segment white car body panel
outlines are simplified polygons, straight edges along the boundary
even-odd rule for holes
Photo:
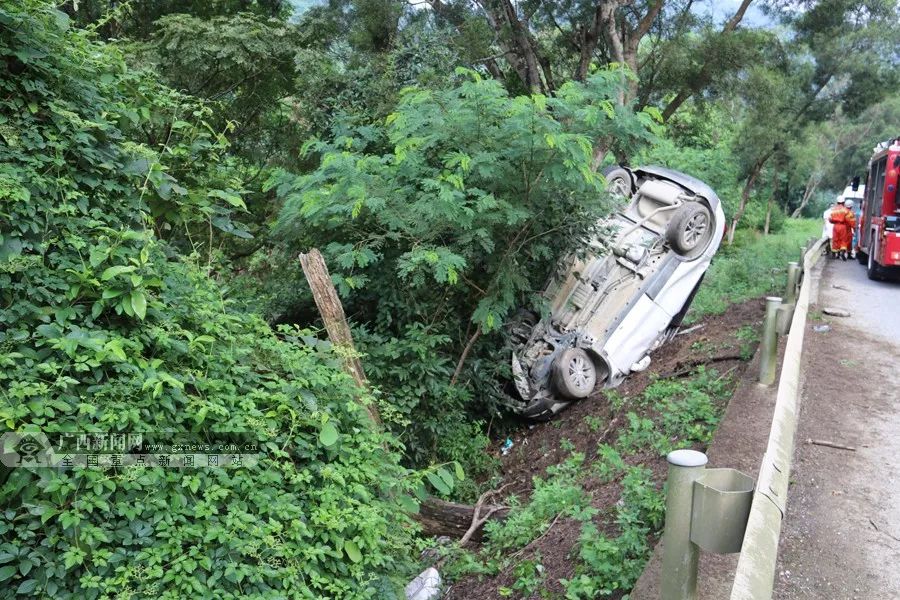
[[[687,175],[659,167],[644,167],[632,170],[618,169],[615,178],[621,188],[624,176],[632,179],[632,192],[623,192],[628,204],[602,222],[614,232],[604,240],[591,240],[585,247],[586,253],[565,259],[543,293],[550,310],[545,317],[515,329],[519,345],[512,351],[513,386],[524,403],[510,405],[528,418],[547,418],[578,398],[589,396],[590,390],[569,388],[570,368],[584,369],[584,362],[593,363],[598,384],[608,388],[618,386],[631,371],[646,368],[650,352],[659,346],[680,322],[724,235],[725,217],[718,197],[706,184]],[[682,246],[681,236],[691,232],[695,217],[706,208],[704,229],[703,246]],[[575,363],[561,362],[563,356],[580,356]]]
[[[612,369],[607,387],[611,387],[615,385],[630,372],[630,367],[644,357],[652,347],[654,342],[668,327],[673,317],[681,311],[687,298],[705,273],[723,238],[724,229],[718,229],[709,246],[702,256],[695,260],[682,262],[675,270],[653,301],[644,293],[616,330],[599,350],[607,356]],[[724,223],[724,215],[721,206],[717,206],[715,221]]]

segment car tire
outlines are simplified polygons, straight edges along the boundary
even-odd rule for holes
[[[702,254],[712,240],[715,229],[712,214],[708,207],[698,202],[690,202],[677,209],[674,216],[666,228],[666,241],[675,253],[685,258],[694,258]]]
[[[508,335],[511,342],[515,345],[519,345],[525,343],[529,338],[534,327],[539,322],[539,315],[532,311],[525,309],[520,309],[509,319],[508,330]]]
[[[859,248],[856,253],[856,258],[859,264],[863,265],[867,265],[868,253],[864,252]]]
[[[631,173],[622,167],[614,166],[604,169],[603,175],[607,182],[606,189],[611,195],[619,195],[626,199],[631,197],[634,192],[634,182]]]
[[[585,350],[578,348],[569,348],[560,355],[555,362],[553,372],[554,383],[558,392],[565,398],[574,399],[585,398],[593,392],[597,382],[597,369],[592,359]]]
[[[881,270],[879,266],[874,259],[874,247],[870,245],[869,249],[867,261],[867,275],[870,280],[878,280],[882,279]]]

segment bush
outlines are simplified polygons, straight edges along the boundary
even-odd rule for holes
[[[207,214],[189,203],[210,181],[177,180],[167,172],[170,155],[128,136],[139,127],[152,128],[150,107],[135,112],[134,105],[172,97],[145,75],[128,71],[118,53],[69,28],[67,17],[48,3],[32,0],[0,6],[0,63],[17,75],[0,78],[0,216],[0,419],[6,432],[188,432],[206,437],[244,431],[265,451],[256,467],[230,469],[100,468],[15,468],[2,471],[0,494],[5,518],[0,527],[0,580],[8,592],[54,598],[156,597],[160,598],[393,597],[394,577],[402,575],[411,542],[409,522],[397,502],[415,478],[398,466],[393,439],[373,431],[356,402],[358,393],[326,345],[291,328],[276,334],[259,317],[235,311],[204,271],[154,234],[154,229],[183,223],[185,213]],[[167,193],[179,209],[177,219],[151,218],[149,203]]]
[[[774,235],[764,236],[756,232],[744,230],[738,231],[733,246],[723,245],[714,259],[694,300],[686,320],[690,322],[710,314],[721,314],[732,304],[773,293],[781,294],[786,284],[787,262],[799,260],[800,251],[809,237],[819,237],[821,230],[821,221],[810,219],[786,219],[782,232]]]

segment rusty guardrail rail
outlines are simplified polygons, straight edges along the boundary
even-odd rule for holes
[[[697,572],[700,549],[716,553],[740,553],[730,600],[768,600],[772,597],[779,539],[785,510],[799,406],[801,356],[810,296],[810,278],[804,277],[820,258],[824,240],[810,239],[798,262],[789,263],[785,297],[767,297],[767,308],[760,348],[760,384],[769,385],[775,382],[777,345],[777,335],[788,335],[777,392],[772,424],[756,485],[751,477],[734,469],[706,469],[706,455],[692,450],[676,450],[668,455],[669,468],[660,592],[662,600],[695,600],[697,596]]]

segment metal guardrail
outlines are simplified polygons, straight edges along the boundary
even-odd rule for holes
[[[732,589],[731,600],[759,600],[772,598],[779,540],[785,510],[800,401],[800,378],[802,351],[810,296],[810,278],[803,276],[799,291],[786,344],[771,428],[766,450],[762,460]],[[802,275],[806,275],[820,258],[825,240],[821,239],[809,247],[803,256]]]
[[[788,334],[778,387],[772,425],[755,488],[750,477],[733,469],[705,469],[706,455],[692,450],[678,450],[668,454],[669,472],[660,592],[662,600],[695,600],[697,596],[697,572],[700,549],[716,553],[740,553],[730,600],[768,600],[772,597],[779,539],[785,510],[799,404],[801,355],[810,295],[809,278],[804,277],[820,258],[824,240],[809,240],[800,263],[789,263],[785,299],[769,297],[760,350],[760,384],[774,384],[777,343],[777,334]]]

